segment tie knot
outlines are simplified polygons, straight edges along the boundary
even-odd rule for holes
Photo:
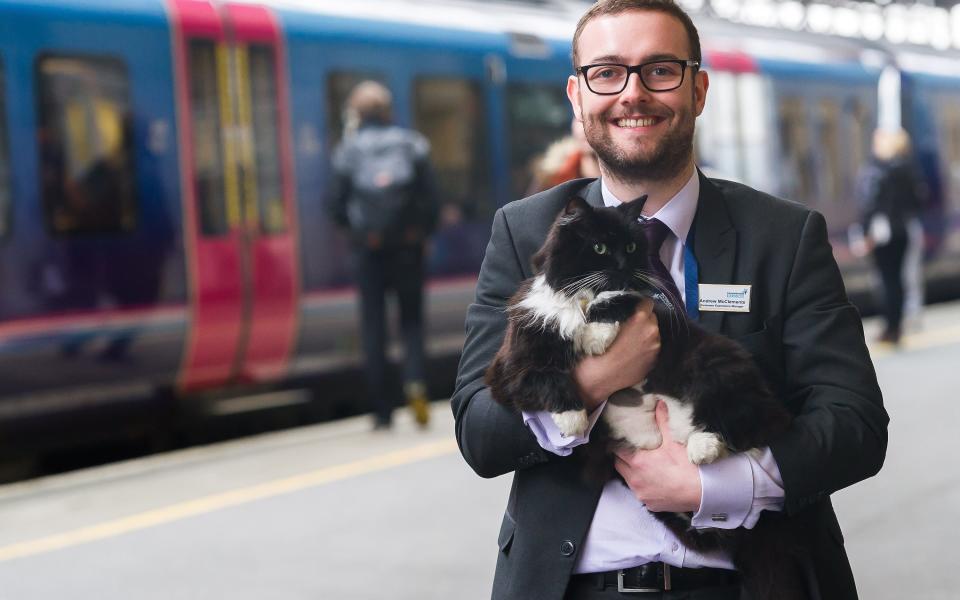
[[[659,219],[648,219],[641,222],[641,227],[647,242],[647,253],[658,257],[662,244],[670,233],[670,229]]]

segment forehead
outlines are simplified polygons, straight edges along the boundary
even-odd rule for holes
[[[690,51],[688,37],[684,26],[677,18],[664,12],[644,10],[631,10],[617,14],[600,16],[587,23],[578,42],[578,53],[581,64],[618,57],[631,64],[637,63],[654,56],[671,55],[680,58],[689,58]]]

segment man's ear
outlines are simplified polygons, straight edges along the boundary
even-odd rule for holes
[[[620,210],[625,212],[628,217],[633,220],[637,220],[641,217],[643,209],[648,197],[646,194],[630,202],[626,202],[619,205]]]
[[[579,78],[575,75],[571,75],[568,79],[566,90],[568,99],[571,104],[576,120],[583,122],[582,121],[582,113],[579,86]]]
[[[695,116],[700,116],[704,110],[709,82],[708,74],[704,71],[698,70],[695,76],[694,85],[694,110]]]

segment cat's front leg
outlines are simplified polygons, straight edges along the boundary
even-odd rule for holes
[[[586,410],[571,410],[557,413],[550,413],[552,419],[564,437],[584,437],[590,424]]]
[[[703,431],[695,431],[687,440],[687,452],[689,460],[695,465],[708,464],[726,455],[726,447],[721,437],[715,433]]]
[[[669,396],[661,396],[667,405],[669,414],[669,425],[672,438],[677,442],[686,445],[688,457],[691,463],[698,465],[711,463],[726,454],[726,446],[719,434],[705,431],[695,426],[693,422],[693,409],[690,404]]]
[[[590,355],[599,355],[604,353],[613,342],[619,331],[619,322],[588,322],[578,329],[576,340],[578,348],[583,354]]]

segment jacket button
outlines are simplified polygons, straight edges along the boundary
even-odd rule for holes
[[[570,556],[574,553],[575,549],[575,545],[572,541],[568,540],[564,540],[561,544],[560,551],[563,556]]]

